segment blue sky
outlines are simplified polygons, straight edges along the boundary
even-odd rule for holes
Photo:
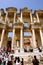
[[[33,9],[31,10],[39,9],[43,9],[43,0],[0,0],[0,8],[4,8],[4,9],[8,7],[15,7],[19,10],[21,8],[28,7],[28,9]]]

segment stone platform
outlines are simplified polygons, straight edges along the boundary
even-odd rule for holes
[[[11,57],[13,54],[14,58],[16,57],[20,57],[20,61],[23,57],[24,61],[24,65],[29,65],[27,64],[32,65],[32,60],[35,54],[40,63],[39,65],[42,65],[43,63],[43,52],[25,52],[23,53],[18,53],[10,54]]]
[[[23,52],[23,53],[14,53],[14,54],[10,54],[10,56],[13,55],[14,57],[20,57],[20,58],[24,58],[25,59],[25,58],[29,58],[30,57],[30,58],[33,58],[35,54],[37,58],[40,59],[41,56],[43,57],[43,52]],[[26,60],[27,60],[27,59]]]

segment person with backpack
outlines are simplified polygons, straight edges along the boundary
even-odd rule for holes
[[[39,62],[37,58],[36,57],[35,55],[34,58],[32,61],[33,65],[39,65]]]

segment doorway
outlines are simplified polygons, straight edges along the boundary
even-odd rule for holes
[[[11,51],[11,41],[8,41],[7,44],[7,50]]]
[[[43,46],[41,44],[40,32],[39,29],[36,29],[35,31],[36,37],[36,39],[37,47]]]

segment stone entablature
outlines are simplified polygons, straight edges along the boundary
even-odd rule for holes
[[[17,9],[18,8],[12,7],[8,7],[7,9],[6,7],[6,12],[5,14],[4,9],[0,9],[0,48],[5,46],[6,48],[7,46],[7,41],[9,41],[8,33],[11,32],[12,32],[12,36],[10,40],[11,42],[11,47],[12,49],[16,47],[15,46],[18,48],[19,47],[20,48],[24,48],[25,44],[24,46],[24,38],[26,38],[30,40],[29,42],[31,46],[31,47],[35,48],[39,46],[39,47],[42,46],[43,48],[43,35],[42,37],[43,29],[43,10],[35,10],[33,15],[32,10],[28,10],[28,8],[27,7],[20,9],[20,11],[18,14]],[[28,32],[28,35],[30,32],[31,35],[24,36],[24,32]],[[10,28],[9,23],[13,24],[12,25]],[[28,26],[24,26],[24,23],[28,24],[26,25]],[[5,34],[5,32],[6,32],[6,33]],[[18,40],[19,40],[19,41],[18,42]],[[5,45],[4,46],[4,44],[5,44]],[[34,45],[34,46],[33,47],[33,45]]]

